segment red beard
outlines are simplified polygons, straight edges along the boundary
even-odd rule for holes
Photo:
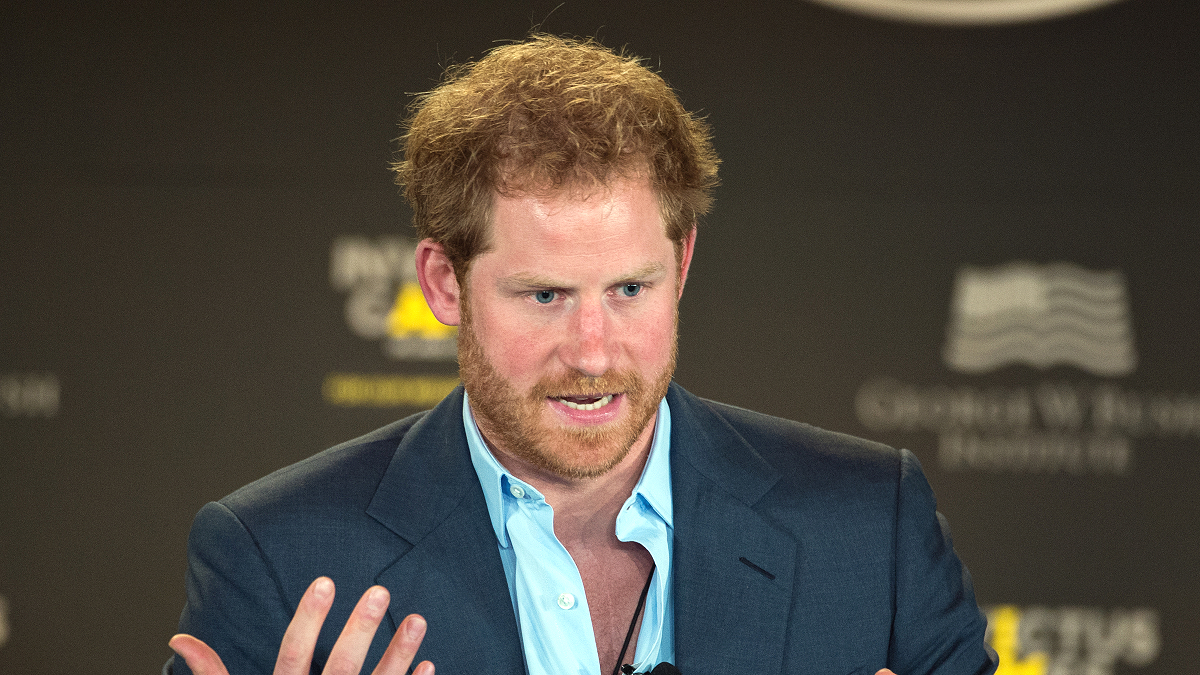
[[[649,383],[636,371],[613,371],[599,377],[591,377],[569,372],[542,378],[525,394],[518,392],[510,382],[496,370],[485,354],[474,332],[468,305],[464,298],[458,337],[458,355],[460,375],[468,394],[472,411],[483,435],[493,450],[510,454],[536,467],[563,478],[574,479],[594,478],[605,474],[623,460],[657,411],[658,404],[665,395],[675,369],[677,352],[677,330],[672,333],[670,358],[664,369]],[[611,423],[585,427],[573,427],[554,422],[547,397],[602,396],[611,393],[623,394],[621,417]]]

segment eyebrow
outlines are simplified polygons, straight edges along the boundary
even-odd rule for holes
[[[527,275],[518,273],[504,278],[499,282],[506,286],[518,286],[534,288],[559,288],[565,286],[560,282],[556,281],[549,277],[534,275]],[[614,283],[619,284],[623,282],[644,279],[662,274],[667,270],[663,263],[653,262],[620,276]]]

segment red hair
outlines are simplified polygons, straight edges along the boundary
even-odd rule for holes
[[[402,142],[404,158],[393,166],[412,208],[417,235],[440,243],[462,281],[473,257],[487,249],[494,196],[498,193],[608,184],[612,178],[647,173],[658,198],[666,234],[679,247],[695,226],[697,218],[709,211],[719,161],[712,147],[709,127],[703,120],[685,110],[673,90],[635,57],[615,53],[592,40],[578,41],[537,34],[525,42],[498,47],[478,61],[449,69],[442,84],[415,100]]]

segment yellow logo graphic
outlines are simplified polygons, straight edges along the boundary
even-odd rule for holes
[[[1020,613],[1015,606],[1007,605],[995,608],[990,616],[991,645],[999,657],[999,666],[995,675],[1043,675],[1047,672],[1048,658],[1046,654],[1037,651],[1022,658],[1019,654],[1019,633]]]
[[[358,235],[348,235],[336,238],[331,249],[330,268],[330,281],[333,288],[346,293],[345,316],[347,327],[361,338],[380,341],[384,354],[398,361],[441,362],[453,363],[457,357],[456,328],[440,324],[426,305],[417,279],[414,260],[415,244],[408,239],[394,236],[383,236],[374,239]]]
[[[459,383],[459,378],[452,376],[331,373],[325,379],[322,389],[324,399],[330,404],[347,407],[400,407],[431,408],[451,392]]]
[[[334,239],[330,253],[330,285],[336,290],[346,294],[344,314],[347,328],[361,339],[378,341],[385,356],[400,362],[422,362],[418,373],[388,372],[384,373],[334,372],[328,373],[322,384],[322,398],[330,405],[341,407],[393,408],[429,408],[437,404],[459,384],[459,377],[449,373],[428,372],[434,364],[445,364],[440,370],[452,368],[457,356],[457,329],[440,323],[429,308],[421,290],[415,268],[415,242],[400,236],[381,236],[345,235]]]
[[[416,337],[426,339],[446,339],[455,337],[457,328],[440,323],[429,308],[418,283],[408,282],[400,286],[395,302],[387,317],[387,325],[388,335],[393,338],[405,338]]]
[[[1115,675],[1119,663],[1138,668],[1151,664],[1158,657],[1162,642],[1157,610],[1150,608],[1106,608],[1079,606],[1064,607],[999,605],[988,608],[988,641],[999,657],[998,675]]]

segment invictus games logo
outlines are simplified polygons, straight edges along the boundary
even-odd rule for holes
[[[1119,0],[812,0],[818,3],[881,18],[907,22],[960,25],[1004,24],[1042,20],[1063,16],[1114,3]]]
[[[1073,365],[1099,376],[1127,375],[1134,370],[1136,363],[1124,277],[1118,270],[1094,272],[1066,263],[1041,266],[1020,262],[989,269],[966,266],[958,272],[952,304],[952,316],[945,351],[945,361],[955,371],[981,374],[1011,363],[1024,363],[1043,369],[1056,364]]]
[[[335,290],[346,293],[345,316],[347,327],[361,338],[380,341],[385,355],[397,360],[418,361],[454,361],[456,357],[456,328],[441,324],[427,306],[416,277],[414,261],[415,245],[403,237],[385,236],[373,240],[363,236],[341,236],[334,241],[331,249],[330,282]]]
[[[335,290],[346,294],[344,314],[347,328],[360,338],[379,342],[385,356],[399,362],[456,362],[456,328],[440,324],[426,303],[416,276],[414,260],[416,247],[410,240],[395,236],[372,238],[356,235],[338,237],[332,244],[330,258],[330,283]],[[332,372],[326,375],[321,388],[322,398],[329,404],[340,407],[407,408],[425,409],[435,405],[458,385],[459,377],[449,374],[384,372],[380,373]],[[423,364],[419,370],[429,370]]]
[[[1161,638],[1158,613],[1150,608],[1123,609],[1105,609],[1093,607],[1022,607],[1004,605],[985,608],[988,619],[987,640],[1000,657],[996,675],[1113,675],[1118,664],[1135,667],[1148,666],[1158,657],[1161,647]]]
[[[1056,367],[1081,370],[1086,377],[1062,375],[1014,384],[989,383],[986,379],[955,383],[911,384],[883,376],[861,386],[854,404],[859,421],[873,431],[935,432],[939,464],[945,470],[1011,471],[1025,473],[1126,474],[1133,463],[1132,439],[1151,437],[1167,439],[1200,439],[1200,395],[1157,391],[1137,391],[1120,385],[1111,378],[1130,375],[1137,365],[1129,299],[1124,275],[1118,270],[1090,271],[1068,263],[1041,265],[1017,262],[989,269],[967,266],[958,272],[951,300],[951,314],[943,356],[948,369],[975,379],[1005,367],[1044,370]]]

